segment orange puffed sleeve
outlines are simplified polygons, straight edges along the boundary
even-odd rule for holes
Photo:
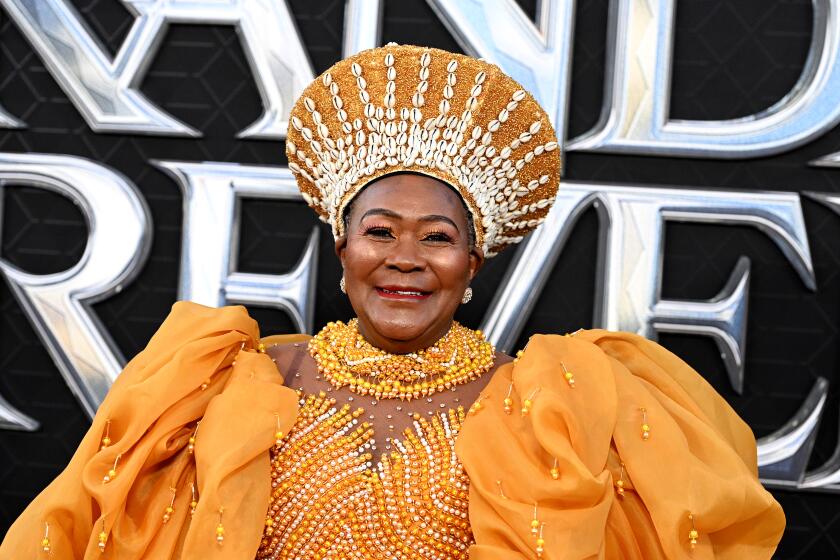
[[[665,558],[745,560],[771,558],[785,525],[783,510],[757,479],[755,438],[747,425],[698,373],[658,344],[628,333],[594,330],[578,332],[575,336],[534,335],[522,355],[510,366],[499,369],[465,422],[455,448],[471,480],[469,512],[476,543],[469,552],[472,560],[528,559],[541,557],[546,560],[596,558],[658,559]]]
[[[90,428],[66,469],[33,501],[13,525],[0,546],[0,559],[45,558],[64,560],[81,558],[130,560],[144,558],[190,558],[253,559],[261,539],[269,497],[269,452],[278,430],[288,433],[297,416],[297,394],[285,386],[272,360],[260,351],[258,326],[241,305],[216,309],[180,301],[142,352],[133,358],[116,380],[99,409]],[[42,541],[48,524],[49,554],[44,553]],[[222,541],[217,540],[221,509]],[[100,552],[100,533],[104,533],[104,552]],[[101,444],[106,432],[111,441],[106,447]],[[164,523],[168,505],[174,509]],[[112,468],[117,474],[103,481]],[[193,496],[198,504],[191,514]]]

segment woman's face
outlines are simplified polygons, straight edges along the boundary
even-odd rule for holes
[[[380,179],[366,187],[354,200],[345,235],[336,241],[336,251],[343,265],[347,295],[359,319],[360,332],[372,345],[393,353],[406,353],[430,346],[446,333],[465,290],[484,260],[482,249],[470,246],[467,214],[458,194],[438,180],[415,174],[397,174]]]

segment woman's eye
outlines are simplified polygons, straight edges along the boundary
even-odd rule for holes
[[[431,233],[426,236],[425,240],[436,242],[451,242],[452,238],[448,234],[441,232],[434,232],[436,233]]]
[[[388,228],[379,226],[375,226],[366,229],[365,232],[366,235],[370,235],[376,237],[393,237],[391,230]]]

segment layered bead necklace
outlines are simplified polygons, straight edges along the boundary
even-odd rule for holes
[[[377,399],[387,398],[414,399],[430,395],[476,379],[491,369],[494,363],[495,349],[486,339],[481,331],[469,329],[454,321],[445,336],[432,346],[419,351],[405,354],[391,354],[373,346],[358,332],[358,319],[353,319],[346,324],[342,322],[331,322],[312,338],[308,346],[309,352],[316,362],[319,372],[335,387],[348,387],[351,391],[361,395],[370,395]]]

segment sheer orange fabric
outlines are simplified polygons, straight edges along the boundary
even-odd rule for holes
[[[470,521],[477,541],[470,554],[476,560],[537,558],[531,524],[535,512],[544,529],[544,559],[601,558],[770,558],[785,525],[781,508],[757,481],[755,443],[749,428],[696,372],[664,348],[635,335],[595,330],[571,336],[535,336],[518,362],[500,368],[484,392],[480,407],[467,417],[455,448],[470,477]],[[151,558],[253,559],[259,545],[269,498],[269,452],[278,429],[288,434],[299,410],[295,392],[285,387],[271,359],[258,352],[259,329],[242,306],[213,309],[181,301],[146,347],[127,365],[102,404],[91,427],[65,471],[33,501],[12,527],[0,547],[0,559]],[[690,512],[699,535],[696,550],[689,550]],[[642,408],[646,410],[651,437],[641,439]],[[624,498],[618,498],[613,485],[620,476],[626,484]],[[504,412],[503,401],[509,390],[514,402],[511,414]],[[117,474],[111,482],[102,482],[118,456]],[[99,448],[108,420],[111,445]],[[50,552],[45,554],[41,543],[48,523]],[[575,376],[574,388],[563,378],[563,365]],[[194,484],[198,503],[194,515],[189,514]],[[175,510],[166,524],[161,519],[170,502]],[[526,397],[533,403],[528,414],[519,412]],[[104,553],[100,553],[98,534],[107,533]],[[221,546],[216,539],[220,520],[225,530]],[[190,435],[195,437],[194,453],[189,450]],[[559,475],[556,479],[549,472],[556,463]]]

